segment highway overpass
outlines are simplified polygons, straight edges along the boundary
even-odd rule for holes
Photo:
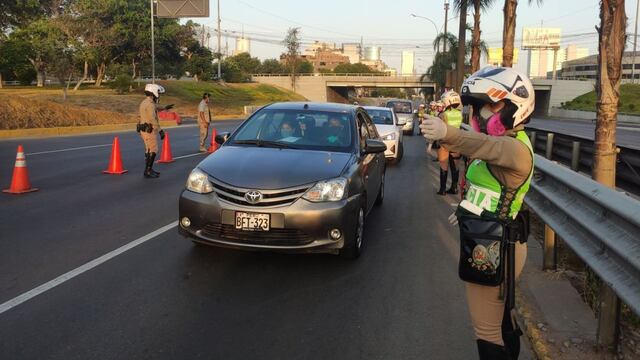
[[[291,77],[285,74],[258,74],[252,76],[252,81],[276,86],[297,92],[311,101],[328,102],[348,102],[349,92],[359,88],[435,88],[435,83],[429,79],[421,79],[420,75],[402,76],[390,76],[383,74],[308,74],[296,76],[295,89],[292,84]],[[595,85],[594,81],[570,80],[532,79],[536,95],[536,106],[535,115],[542,116],[548,115],[551,107],[558,107],[564,102],[572,100],[578,96],[593,90]]]

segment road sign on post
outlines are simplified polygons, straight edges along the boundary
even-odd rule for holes
[[[157,9],[156,16],[160,18],[170,18],[193,17],[209,17],[209,0],[157,0]]]

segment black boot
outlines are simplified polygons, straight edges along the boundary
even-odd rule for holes
[[[447,179],[448,173],[448,171],[444,170],[441,167],[440,169],[440,188],[438,192],[436,193],[439,195],[444,195],[447,193],[445,192]]]
[[[510,355],[509,359],[515,360],[518,359],[520,351],[520,338],[523,334],[521,329],[517,325],[514,315],[512,315],[512,312],[505,309],[502,324],[502,336],[506,352]]]
[[[458,190],[459,171],[457,170],[455,159],[454,159],[450,156],[448,160],[449,166],[449,170],[450,168],[452,178],[452,182],[451,186],[447,191],[448,194],[457,194]]]
[[[508,353],[504,347],[484,340],[478,339],[477,341],[477,345],[479,357],[480,360],[511,360]]]
[[[146,153],[145,156],[145,168],[144,175],[143,173],[144,178],[157,178],[158,176],[157,174],[152,171],[151,166],[153,160],[151,158],[151,153]]]
[[[155,151],[150,154],[151,159],[150,160],[151,172],[159,176],[160,174],[160,172],[158,172],[153,169],[153,165],[155,161],[156,155]]]

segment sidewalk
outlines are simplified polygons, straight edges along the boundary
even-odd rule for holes
[[[521,325],[539,359],[578,359],[582,360],[609,359],[630,359],[636,357],[618,357],[605,352],[597,352],[595,346],[596,342],[597,320],[592,311],[584,302],[577,291],[563,272],[549,271],[542,271],[542,246],[538,241],[531,237],[528,243],[528,254],[527,261],[519,282],[518,301],[518,310]]]

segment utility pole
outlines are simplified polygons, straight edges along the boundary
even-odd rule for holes
[[[632,62],[631,79],[631,83],[635,83],[635,78],[636,50],[638,31],[638,20],[640,4],[640,0],[637,1],[636,10],[635,26],[634,39],[633,43],[634,45],[633,49]]]
[[[206,29],[205,31],[205,26],[203,23],[202,27],[201,36],[201,46],[204,47],[205,47],[205,35]]]
[[[217,3],[217,42],[218,64],[218,79],[220,82],[221,76],[221,35],[220,22],[221,24],[220,15],[220,1],[218,0]]]
[[[151,44],[152,66],[152,83],[155,84],[155,54],[154,33],[154,6],[153,1],[155,0],[150,0],[151,20]]]
[[[458,48],[457,59],[456,76],[454,86],[457,91],[461,88],[465,72],[465,57],[466,53],[465,49],[466,43],[466,30],[467,4],[469,0],[465,0],[461,2],[459,10],[459,25]]]
[[[444,32],[445,36],[443,48],[443,53],[446,53],[447,49],[447,36],[448,32],[447,28],[448,20],[449,0],[445,0],[444,8],[445,10],[445,15]],[[437,33],[436,36],[438,35]]]

